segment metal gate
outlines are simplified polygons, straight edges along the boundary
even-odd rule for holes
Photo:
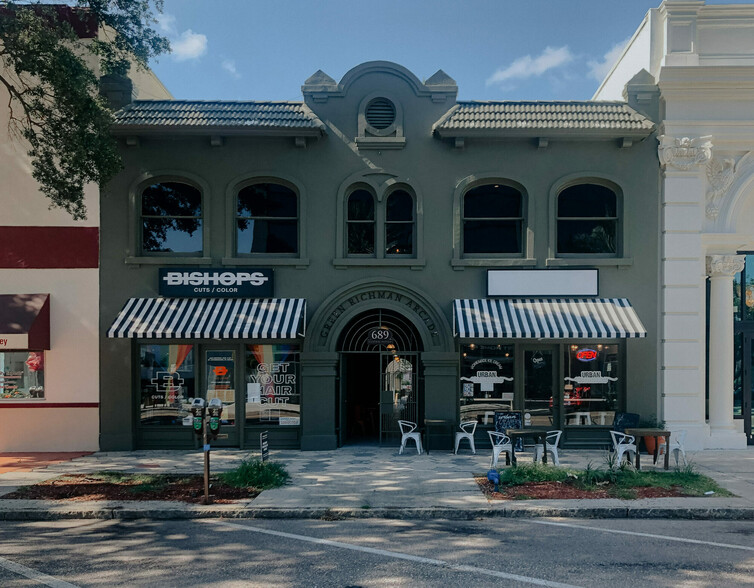
[[[380,398],[380,443],[391,442],[396,438],[400,438],[399,420],[406,420],[415,423],[419,423],[419,410],[418,381],[416,369],[418,365],[418,354],[399,354],[383,353],[381,359],[382,375]]]

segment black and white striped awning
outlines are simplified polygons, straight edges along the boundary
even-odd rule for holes
[[[130,298],[108,330],[108,338],[140,338],[259,339],[286,339],[305,335],[306,299],[239,299],[155,298]]]
[[[646,336],[646,330],[628,300],[624,298],[567,298],[543,299],[519,298],[515,299],[458,299],[454,301],[454,334],[460,338],[549,338],[553,339],[590,338],[633,338]]]

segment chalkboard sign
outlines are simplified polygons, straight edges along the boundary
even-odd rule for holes
[[[636,428],[640,419],[640,415],[636,413],[617,412],[615,415],[613,425],[613,430],[621,432],[625,432],[626,428]]]
[[[509,411],[495,411],[494,416],[495,431],[498,432],[505,433],[507,429],[519,429],[523,428],[523,420],[522,411],[514,410]],[[524,447],[523,442],[523,438],[519,437],[515,441],[514,451],[523,451]]]

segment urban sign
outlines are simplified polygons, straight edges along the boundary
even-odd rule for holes
[[[250,298],[273,297],[273,270],[269,268],[247,268],[243,269],[227,268],[159,268],[159,295],[167,297],[201,297]]]

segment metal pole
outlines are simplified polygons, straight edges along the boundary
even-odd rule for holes
[[[210,504],[209,487],[210,463],[210,449],[207,431],[208,421],[205,421],[203,431],[204,468],[204,504]]]

